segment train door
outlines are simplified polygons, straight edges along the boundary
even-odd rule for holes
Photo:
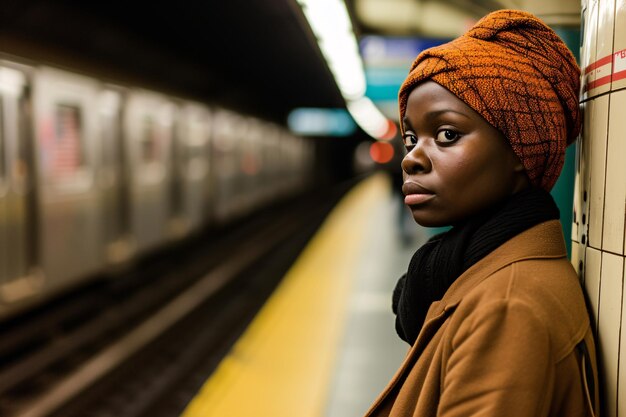
[[[274,168],[272,158],[272,148],[275,147],[275,137],[277,129],[277,126],[273,124],[269,124],[266,129],[262,145],[262,170],[264,181],[266,185],[266,191],[264,195],[263,202],[272,201],[274,198],[276,188],[275,187],[273,172]]]
[[[183,164],[181,160],[181,156],[183,149],[183,136],[184,122],[180,120],[182,116],[180,110],[176,109],[171,130],[171,145],[168,162],[170,175],[169,180],[169,200],[170,198],[168,229],[169,236],[175,239],[183,237],[186,233],[188,228],[187,222],[183,210],[184,179],[183,172]]]
[[[246,192],[247,186],[247,176],[243,170],[245,150],[249,141],[248,140],[251,128],[249,118],[242,116],[238,116],[235,120],[232,133],[233,133],[231,146],[234,169],[234,175],[232,178],[232,182],[230,206],[230,214],[236,218],[244,214],[248,208]]]
[[[187,104],[183,109],[180,120],[181,122],[179,155],[181,182],[181,209],[189,231],[197,230],[206,220],[206,191],[209,178],[208,149],[208,143],[210,128],[209,112],[201,106],[193,104]]]
[[[129,172],[123,132],[123,93],[117,89],[107,88],[100,92],[98,103],[99,111],[99,127],[101,147],[101,162],[99,180],[102,193],[102,205],[104,214],[102,223],[103,237],[106,247],[107,259],[109,263],[120,263],[129,259],[133,253],[133,245],[130,224]]]
[[[214,212],[217,223],[226,222],[232,217],[236,206],[237,179],[238,163],[236,144],[237,125],[238,120],[232,113],[225,111],[221,111],[216,114],[213,125],[212,148],[212,165],[214,184],[214,198],[215,210]]]
[[[290,171],[289,166],[290,162],[289,155],[289,146],[291,142],[291,135],[285,132],[284,131],[280,138],[279,146],[280,162],[280,169],[279,169],[281,180],[281,186],[280,184],[281,194],[283,195],[287,194],[289,190],[289,185],[291,181],[290,176]]]
[[[171,147],[173,138],[175,106],[162,96],[152,92],[134,91],[128,95],[124,119],[126,143],[131,171],[129,179],[130,185],[131,229],[139,252],[167,243],[169,236],[168,232],[171,209]]]
[[[98,166],[97,102],[99,87],[98,82],[90,78],[55,69],[42,67],[35,72],[34,97],[36,129],[38,185],[38,209],[41,214],[40,229],[42,265],[49,287],[60,287],[101,269],[105,262],[101,223],[100,191],[95,176]]]
[[[279,170],[280,155],[278,152],[279,139],[280,131],[278,127],[273,126],[270,133],[268,134],[265,146],[266,160],[265,167],[266,165],[267,181],[270,184],[271,190],[267,199],[274,200],[279,196],[280,175]]]
[[[259,158],[261,150],[260,143],[262,139],[263,131],[263,126],[261,122],[255,119],[249,118],[245,124],[245,129],[242,133],[241,138],[237,141],[240,151],[239,169],[241,181],[239,197],[239,204],[243,207],[246,212],[257,206],[259,197],[264,185],[260,180],[259,173],[260,163]]]
[[[37,292],[42,283],[42,275],[36,270],[37,262],[35,202],[33,182],[34,176],[33,168],[31,103],[26,74],[21,70],[0,65],[0,301],[13,302],[27,297]]]

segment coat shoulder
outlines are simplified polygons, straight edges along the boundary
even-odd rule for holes
[[[555,360],[559,361],[566,357],[584,337],[589,328],[589,319],[580,282],[572,266],[566,258],[538,259],[534,258],[514,262],[488,276],[464,296],[453,315],[468,318],[472,315],[479,315],[486,307],[495,303],[507,305],[522,305],[542,323],[550,337]]]

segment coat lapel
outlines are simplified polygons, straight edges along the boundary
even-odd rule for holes
[[[409,351],[402,364],[390,382],[376,400],[365,417],[369,417],[376,414],[385,400],[396,387],[405,377],[433,337],[468,292],[486,278],[500,269],[520,260],[538,258],[558,258],[567,256],[560,223],[558,220],[551,220],[535,226],[523,232],[506,242],[466,271],[452,284],[442,299],[431,304],[424,325],[421,330],[416,341]]]
[[[434,302],[431,306],[428,312],[425,323],[420,332],[416,341],[410,349],[401,366],[390,382],[371,407],[365,417],[369,417],[373,415],[392,391],[410,370],[412,366],[444,322],[449,314],[449,310],[439,308],[442,302]]]

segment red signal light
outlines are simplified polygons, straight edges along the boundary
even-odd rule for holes
[[[393,147],[390,143],[384,142],[373,142],[370,147],[370,155],[372,160],[380,164],[388,163],[392,159],[394,155],[394,151]]]

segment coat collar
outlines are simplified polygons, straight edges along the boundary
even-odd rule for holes
[[[561,224],[559,220],[551,220],[538,224],[515,236],[497,248],[463,273],[450,287],[440,301],[433,303],[426,319],[427,321],[431,316],[437,316],[444,311],[454,308],[471,289],[487,277],[501,269],[515,262],[530,259],[538,259],[561,258],[567,255]]]
[[[534,226],[510,239],[475,264],[458,277],[445,294],[442,299],[431,304],[423,326],[417,339],[409,351],[400,368],[388,385],[375,402],[367,416],[371,415],[381,404],[406,373],[451,313],[464,297],[473,288],[489,276],[501,269],[515,262],[530,259],[539,259],[562,258],[567,256],[560,220],[550,220]]]

